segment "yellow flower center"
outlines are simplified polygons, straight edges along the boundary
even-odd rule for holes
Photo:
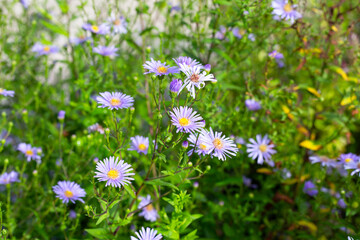
[[[114,179],[113,180],[118,178],[119,176],[119,171],[115,169],[111,169],[107,174],[107,175],[110,179]]]
[[[80,40],[84,40],[86,38],[84,37],[86,36],[83,35],[79,36],[79,38]]]
[[[46,52],[49,52],[50,51],[50,47],[46,46],[42,49]]]
[[[120,105],[121,101],[119,99],[115,98],[114,98],[110,100],[110,104],[113,106],[117,106]]]
[[[237,146],[239,149],[243,147],[242,146],[241,144],[237,144]]]
[[[0,88],[0,92],[1,94],[4,90],[5,89]]]
[[[188,126],[190,122],[189,119],[185,118],[181,118],[180,120],[179,118],[179,124],[182,126]]]
[[[99,27],[95,25],[93,25],[92,24],[91,29],[93,32],[98,32],[99,31]]]
[[[157,68],[157,71],[160,73],[166,73],[168,69],[166,67],[162,66],[161,66]]]
[[[284,9],[285,12],[291,12],[292,10],[292,8],[290,4],[288,3],[286,4],[285,4],[283,9]]]
[[[150,204],[146,206],[146,210],[148,211],[152,211],[154,208],[152,204]]]
[[[113,21],[113,24],[116,25],[120,25],[121,21],[119,19],[115,19],[117,20]]]
[[[197,74],[193,74],[190,78],[191,81],[196,83],[199,82],[200,76]]]
[[[147,149],[145,148],[147,148],[145,144],[139,144],[138,149],[139,147],[139,150],[143,151]]]
[[[70,198],[74,196],[74,195],[71,191],[67,190],[64,192],[64,193],[67,198]]]
[[[216,149],[222,149],[223,147],[223,143],[219,138],[215,138],[213,142],[214,145]]]
[[[259,147],[259,149],[262,153],[266,151],[267,150],[267,146],[265,144],[261,144]]]
[[[353,160],[350,158],[346,158],[345,161],[347,163],[351,162]]]
[[[207,149],[206,145],[202,144],[199,144],[200,149],[203,150],[207,150]]]
[[[33,155],[33,151],[32,150],[28,150],[24,153],[27,155]]]

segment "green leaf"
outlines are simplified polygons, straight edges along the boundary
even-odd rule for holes
[[[67,31],[62,27],[61,26],[52,24],[47,22],[43,20],[41,20],[41,22],[45,27],[54,32],[65,36],[68,37],[69,35]]]
[[[183,240],[193,240],[198,239],[198,238],[197,234],[196,236],[197,230],[195,230],[193,231],[186,235],[187,236],[182,237]]]
[[[105,213],[101,215],[96,223],[97,226],[99,224],[109,216],[109,212],[105,212]]]
[[[94,229],[85,229],[86,232],[95,237],[101,239],[106,239],[108,236],[108,231],[102,228],[96,228]]]
[[[160,180],[161,179],[155,179],[153,180],[144,182],[147,184],[151,185],[166,186],[172,188],[176,190],[178,190],[178,189],[174,184]]]
[[[130,194],[132,198],[136,198],[135,192],[134,191],[131,186],[132,185],[124,185],[125,190]]]

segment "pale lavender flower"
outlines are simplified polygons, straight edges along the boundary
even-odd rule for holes
[[[254,34],[253,33],[249,33],[251,34],[248,34],[248,39],[253,42],[257,39],[256,38]]]
[[[248,15],[250,13],[246,10],[244,11],[243,12],[244,15]]]
[[[88,127],[88,131],[90,132],[94,132],[96,131],[100,133],[100,134],[104,134],[104,128],[100,125],[97,123],[94,124]]]
[[[185,78],[184,83],[178,93],[179,94],[186,87],[187,89],[190,93],[193,98],[195,98],[195,88],[196,86],[199,90],[205,86],[205,82],[207,81],[216,82],[216,79],[215,79],[213,74],[209,74],[205,71],[201,72],[201,68],[197,66],[191,67],[187,66],[189,65],[180,64],[180,69],[186,76],[186,80]]]
[[[110,27],[106,24],[105,23],[98,26],[99,25],[92,25],[88,23],[84,23],[82,27],[83,29],[91,32],[95,34],[104,35],[108,34],[110,31]]]
[[[149,228],[146,228],[146,231],[144,227],[142,227],[142,228],[139,232],[135,232],[135,233],[137,237],[135,237],[131,236],[131,240],[160,240],[162,239],[162,235],[160,234],[157,235],[157,231],[153,229]]]
[[[348,154],[341,154],[339,158],[340,162],[344,164],[347,164],[353,162],[359,162],[360,158],[360,157],[355,154],[351,153],[346,153]]]
[[[261,105],[260,102],[257,101],[253,99],[249,99],[245,100],[245,106],[246,106],[248,110],[253,111],[257,111],[261,109]]]
[[[181,67],[180,64],[187,65],[189,67],[196,67],[194,66],[198,67],[203,68],[203,65],[196,60],[193,59],[189,57],[188,57],[181,56],[176,59],[173,58],[173,59],[178,66],[179,67]]]
[[[189,145],[189,142],[185,140],[184,142],[183,140],[182,147],[185,149],[187,149]]]
[[[206,138],[205,133],[196,134],[191,133],[188,138],[188,140],[191,144],[189,145],[193,148],[189,151],[188,152],[188,156],[191,156],[195,149],[195,151],[199,156],[203,155],[204,156],[210,154],[211,145],[210,145],[202,139],[204,139]]]
[[[103,108],[107,108],[111,110],[115,109],[116,110],[126,108],[133,106],[134,99],[130,96],[124,94],[120,92],[111,92],[113,93],[108,92],[104,92],[99,94],[102,96],[96,96],[96,101],[100,104],[102,104],[97,107]]]
[[[124,17],[123,16],[117,17],[113,14],[108,18],[107,26],[112,27],[114,35],[115,34],[126,34],[127,32],[127,25],[128,25]]]
[[[49,55],[49,54],[58,52],[59,51],[58,47],[54,46],[42,45],[44,44],[39,43],[35,43],[32,48],[31,51],[37,53],[37,56],[45,55]]]
[[[339,207],[345,209],[347,205],[344,200],[345,199],[339,199],[337,203]]]
[[[70,210],[69,213],[69,218],[71,219],[75,219],[77,217],[77,213],[73,210]]]
[[[205,66],[204,64],[204,70],[208,72],[210,72],[211,68],[211,65],[210,64],[206,64]]]
[[[236,27],[232,29],[233,34],[236,38],[241,39],[246,32],[244,30],[240,29],[237,27]]]
[[[224,40],[225,39],[225,35],[227,31],[226,27],[224,26],[220,26],[220,28],[218,32],[216,32],[215,37],[216,38],[220,40]]]
[[[58,115],[58,119],[61,120],[63,120],[65,117],[65,113],[67,113],[63,110],[59,111]]]
[[[225,161],[227,157],[236,156],[238,149],[235,144],[234,141],[229,138],[225,137],[222,133],[223,132],[217,132],[213,131],[211,127],[209,131],[203,130],[201,136],[200,136],[202,141],[208,146],[209,146],[209,153],[223,161]]]
[[[174,93],[178,93],[181,88],[182,84],[182,81],[179,79],[175,79],[170,83],[170,87],[169,87],[171,92]]]
[[[11,173],[6,173],[6,172],[1,175],[0,176],[0,184],[3,185],[9,184],[15,182],[19,182],[19,174],[17,172],[13,171],[9,172]]]
[[[278,52],[275,50],[273,51],[270,53],[269,52],[269,57],[276,59],[283,59],[284,58],[283,54]]]
[[[193,187],[196,188],[200,187],[199,186],[199,181],[198,183],[197,181],[193,183]]]
[[[304,185],[303,192],[309,195],[310,196],[316,196],[318,193],[318,191],[314,183],[310,181],[306,181]]]
[[[289,0],[273,0],[272,2],[273,14],[279,16],[281,19],[290,20],[291,24],[295,22],[295,20],[302,18],[302,15],[294,9],[298,6],[296,5],[292,5],[287,1]]]
[[[91,39],[90,37],[87,37],[83,35],[81,35],[77,37],[70,38],[70,43],[75,44],[73,45],[78,45],[83,43]]]
[[[38,163],[41,159],[41,156],[38,154],[39,148],[41,152],[41,148],[33,147],[29,144],[24,143],[20,143],[18,146],[17,150],[18,150],[24,154],[27,159],[28,162],[32,160],[36,160]]]
[[[127,150],[131,151],[133,150],[139,152],[137,153],[142,153],[146,155],[148,153],[149,143],[149,138],[147,137],[140,136],[130,137],[131,143],[131,147]]]
[[[131,173],[129,172],[133,170],[130,164],[125,163],[124,160],[118,160],[118,158],[113,157],[109,157],[109,159],[106,158],[102,161],[97,163],[96,168],[97,172],[94,173],[96,173],[95,178],[98,178],[99,181],[105,181],[107,182],[105,186],[112,185],[110,186],[117,187],[121,187],[125,185],[130,184],[130,181],[135,180],[129,176],[135,175],[135,173]]]
[[[14,97],[15,92],[10,90],[5,90],[7,89],[0,88],[0,95]]]
[[[201,116],[195,111],[193,109],[186,106],[185,107],[181,106],[180,108],[173,108],[173,112],[170,112],[171,120],[172,124],[177,127],[177,131],[175,132],[182,132],[186,133],[198,131],[201,129],[203,124],[199,121],[203,120]]]
[[[250,143],[245,146],[247,146],[247,150],[248,156],[254,160],[258,159],[257,160],[258,165],[259,164],[263,164],[264,160],[268,163],[271,159],[271,155],[277,152],[273,149],[275,146],[274,144],[270,144],[270,140],[266,134],[263,138],[259,133],[257,136],[256,134],[256,141],[252,138],[249,139]]]
[[[359,177],[360,175],[360,162],[350,162],[345,165],[345,169],[350,170],[348,169],[353,170],[351,174],[351,176],[352,176],[357,173],[359,173]]]
[[[143,63],[143,67],[149,71],[144,73],[144,74],[155,73],[156,76],[168,75],[169,74],[179,73],[179,69],[176,67],[171,67],[165,64],[167,63],[161,63],[161,61],[155,61],[152,57],[150,61],[146,61],[144,65]]]
[[[252,183],[252,179],[251,178],[247,178],[247,177],[243,175],[242,177],[243,183],[243,184],[249,188],[253,188],[254,189],[258,188],[258,185]]]
[[[94,52],[99,54],[103,56],[112,57],[118,56],[118,54],[116,53],[118,50],[118,48],[116,48],[113,46],[96,46],[98,47],[94,47],[93,50]]]
[[[141,200],[141,201],[138,206],[138,210],[139,208],[141,210],[141,214],[140,212],[139,216],[143,216],[146,220],[153,222],[156,221],[159,216],[157,210],[153,207],[150,195],[147,195],[147,197],[143,197]]]
[[[26,10],[27,9],[29,5],[29,0],[20,0],[20,2],[23,6]]]
[[[57,198],[61,199],[63,203],[68,203],[70,200],[73,204],[77,200],[83,203],[84,203],[82,197],[85,197],[86,193],[77,183],[69,181],[59,181],[56,186],[53,186],[53,190],[56,195]]]
[[[337,162],[336,161],[325,156],[311,156],[310,155],[309,160],[312,164],[319,163],[322,165],[320,166],[326,167],[324,166],[329,167],[335,167],[337,166]]]

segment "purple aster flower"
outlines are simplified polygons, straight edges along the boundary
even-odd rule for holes
[[[39,148],[41,152],[41,148],[32,147],[30,144],[22,143],[21,142],[18,146],[17,150],[21,151],[25,156],[26,157],[28,162],[32,160],[40,161],[41,160],[41,156],[38,154],[39,150]]]
[[[187,149],[189,145],[189,142],[185,140],[184,142],[183,140],[182,147],[185,149]]]
[[[63,120],[65,117],[65,113],[67,113],[63,110],[59,111],[58,115],[58,119],[61,120]]]
[[[0,88],[0,95],[14,97],[15,92],[10,90],[5,90],[7,89]]]
[[[345,165],[345,169],[349,170],[349,169],[353,170],[351,174],[351,176],[357,173],[359,173],[359,177],[360,175],[360,163],[358,162],[350,162]]]
[[[249,99],[245,100],[245,106],[249,109],[247,110],[253,111],[257,111],[261,109],[261,107],[260,102],[257,101],[253,99]]]
[[[49,55],[49,54],[58,52],[59,51],[58,47],[54,46],[50,46],[44,45],[40,43],[35,43],[31,50],[33,52],[37,53],[37,56],[45,55]]]
[[[201,135],[201,139],[205,144],[205,145],[209,146],[209,153],[223,161],[225,161],[227,157],[234,156],[235,156],[238,151],[238,150],[233,140],[222,135],[222,132],[214,132],[210,126],[210,131],[203,130]]]
[[[75,44],[73,45],[78,45],[83,43],[91,39],[90,37],[87,37],[83,35],[81,35],[78,37],[70,38],[70,43]]]
[[[156,76],[168,75],[169,74],[179,73],[179,69],[176,67],[171,67],[165,64],[167,63],[161,63],[160,61],[156,61],[152,58],[151,57],[151,61],[146,61],[144,65],[143,63],[143,67],[149,71],[144,73],[144,74],[155,73]]]
[[[191,144],[190,145],[193,149],[192,148],[189,152],[188,150],[188,156],[190,156],[194,153],[193,152],[195,148],[195,152],[200,156],[202,155],[204,156],[210,153],[211,145],[210,145],[202,139],[204,139],[206,138],[205,133],[201,133],[197,135],[191,133],[188,138],[188,140]]]
[[[15,182],[19,182],[19,174],[17,172],[13,171],[9,172],[11,173],[6,173],[6,172],[0,175],[0,184],[3,185],[9,184]]]
[[[182,84],[182,81],[179,79],[175,79],[170,83],[170,87],[169,87],[171,92],[174,93],[178,93],[181,88]]]
[[[339,207],[345,209],[347,205],[344,200],[345,199],[339,199],[337,203]]]
[[[246,32],[246,31],[243,30],[238,28],[239,27],[236,27],[232,29],[233,34],[236,38],[241,39]]]
[[[199,182],[194,182],[193,185],[194,188],[198,188],[199,186]]]
[[[200,128],[201,130],[203,124],[199,121],[203,120],[201,116],[195,111],[193,109],[186,106],[185,107],[181,106],[180,108],[173,108],[173,112],[170,112],[171,120],[172,124],[176,126],[177,127],[177,131],[175,132],[182,132],[187,133],[196,131],[200,131]]]
[[[103,56],[114,57],[119,55],[116,53],[118,50],[118,48],[116,48],[113,46],[96,46],[98,47],[94,47],[93,50],[94,52],[99,54]]]
[[[324,166],[329,167],[336,167],[337,165],[336,161],[325,156],[313,156],[309,157],[309,160],[312,164],[319,163],[322,165],[320,166],[326,167]]]
[[[284,58],[283,54],[278,52],[275,50],[273,51],[270,53],[269,52],[269,57],[276,59],[283,59]]]
[[[272,2],[273,14],[279,16],[281,19],[290,20],[291,23],[294,23],[294,21],[300,18],[302,18],[302,15],[294,9],[298,6],[296,5],[290,5],[292,4],[288,3],[288,0],[273,0]]]
[[[69,181],[59,181],[56,186],[53,186],[53,190],[56,195],[57,198],[61,199],[63,203],[68,203],[70,200],[73,204],[77,200],[78,200],[83,203],[84,203],[83,199],[80,198],[85,197],[86,193],[77,183]]]
[[[340,162],[344,164],[347,164],[353,162],[359,162],[360,158],[360,157],[355,154],[351,153],[346,153],[348,154],[341,154],[339,158]]]
[[[195,98],[195,88],[196,86],[199,90],[205,86],[205,82],[207,81],[216,82],[216,79],[215,79],[213,74],[209,74],[205,71],[201,72],[200,74],[201,68],[197,66],[191,67],[187,66],[189,65],[180,64],[180,69],[186,76],[186,80],[185,78],[184,83],[178,93],[179,94],[186,87],[187,89],[190,93],[193,98]]]
[[[105,158],[102,162],[98,162],[96,166],[96,170],[97,170],[95,177],[96,179],[97,177],[99,181],[105,181],[107,182],[105,186],[112,185],[110,186],[117,187],[121,187],[124,185],[130,184],[130,181],[134,179],[133,178],[129,176],[135,175],[135,173],[131,173],[129,172],[133,170],[130,164],[125,163],[124,160],[122,160],[118,161],[118,158],[113,157],[109,157],[109,159]]]
[[[251,34],[248,34],[248,39],[253,42],[257,39],[256,38],[254,34],[253,33],[249,33]]]
[[[224,26],[220,26],[220,28],[218,32],[216,32],[215,37],[216,38],[220,40],[224,40],[225,39],[225,35],[227,31],[226,27]]]
[[[244,15],[248,15],[250,13],[246,10],[244,11],[243,12]]]
[[[204,70],[208,72],[210,72],[211,68],[211,65],[210,64],[206,64],[205,66],[204,64]]]
[[[69,217],[70,219],[74,219],[78,216],[77,215],[76,211],[72,210],[70,210],[69,213]]]
[[[238,148],[242,148],[242,145],[245,144],[245,140],[244,139],[240,137],[236,137],[235,139],[235,143],[236,143]]]
[[[306,181],[304,185],[303,192],[309,195],[310,196],[316,196],[318,194],[318,190],[317,190],[315,185],[314,183],[310,181]]]
[[[104,134],[104,128],[100,125],[97,123],[94,124],[88,127],[88,131],[90,132],[94,132],[96,131],[100,133],[100,134]]]
[[[101,108],[106,108],[106,107],[111,110],[115,109],[116,110],[126,108],[133,106],[134,99],[130,96],[124,94],[120,92],[111,92],[113,93],[107,92],[100,93],[101,96],[97,96],[96,99],[97,102],[102,105],[97,106]]]
[[[245,186],[250,187],[251,187],[252,181],[251,179],[246,177],[246,176],[243,175],[242,177],[243,183]]]
[[[142,227],[142,228],[139,232],[135,232],[135,233],[137,237],[135,237],[131,236],[131,240],[160,240],[162,239],[162,235],[160,234],[157,235],[157,231],[153,229],[149,228],[146,228],[146,231],[144,227]]]
[[[29,5],[29,0],[20,0],[20,2],[23,6],[26,10],[27,9]]]
[[[95,34],[104,35],[108,34],[110,31],[110,27],[106,24],[105,23],[98,26],[99,25],[92,25],[88,23],[84,23],[82,27],[83,29],[91,32]]]
[[[178,66],[179,67],[181,67],[180,64],[187,65],[188,67],[192,67],[196,66],[202,68],[203,68],[202,64],[201,64],[196,60],[193,59],[189,57],[180,56],[180,57],[176,58],[178,59],[173,59]]]
[[[170,8],[171,6],[170,12],[176,11],[177,12],[181,11],[181,7],[178,5],[174,5],[170,3],[169,4]]]
[[[130,137],[131,141],[131,147],[127,150],[131,151],[133,150],[139,152],[137,153],[142,153],[146,155],[148,153],[149,143],[149,138],[147,137],[140,136]]]
[[[123,16],[117,17],[113,14],[108,18],[108,23],[106,24],[110,27],[112,27],[114,35],[115,34],[126,34],[127,32],[127,23],[124,17]]]
[[[275,146],[274,144],[270,144],[270,140],[266,134],[263,138],[259,133],[257,136],[256,134],[256,141],[252,138],[249,139],[250,143],[245,146],[247,146],[247,150],[248,156],[254,160],[258,159],[257,160],[258,165],[259,164],[263,164],[264,160],[267,162],[271,160],[271,155],[277,152],[273,149]]]
[[[140,202],[138,208],[139,210],[140,208],[141,212],[138,216],[142,216],[147,220],[152,222],[156,221],[159,216],[156,209],[153,207],[150,195],[147,195],[147,197],[143,197]]]

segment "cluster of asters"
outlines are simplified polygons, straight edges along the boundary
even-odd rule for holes
[[[325,156],[320,156],[316,155],[309,157],[309,159],[312,164],[319,163],[323,167],[327,167],[330,169],[337,169],[341,175],[345,176],[347,175],[347,171],[345,170],[352,170],[351,175],[356,175],[354,174],[359,173],[360,176],[360,156],[357,155],[352,153],[347,153],[345,154],[341,154],[337,160],[336,159],[332,159]]]

